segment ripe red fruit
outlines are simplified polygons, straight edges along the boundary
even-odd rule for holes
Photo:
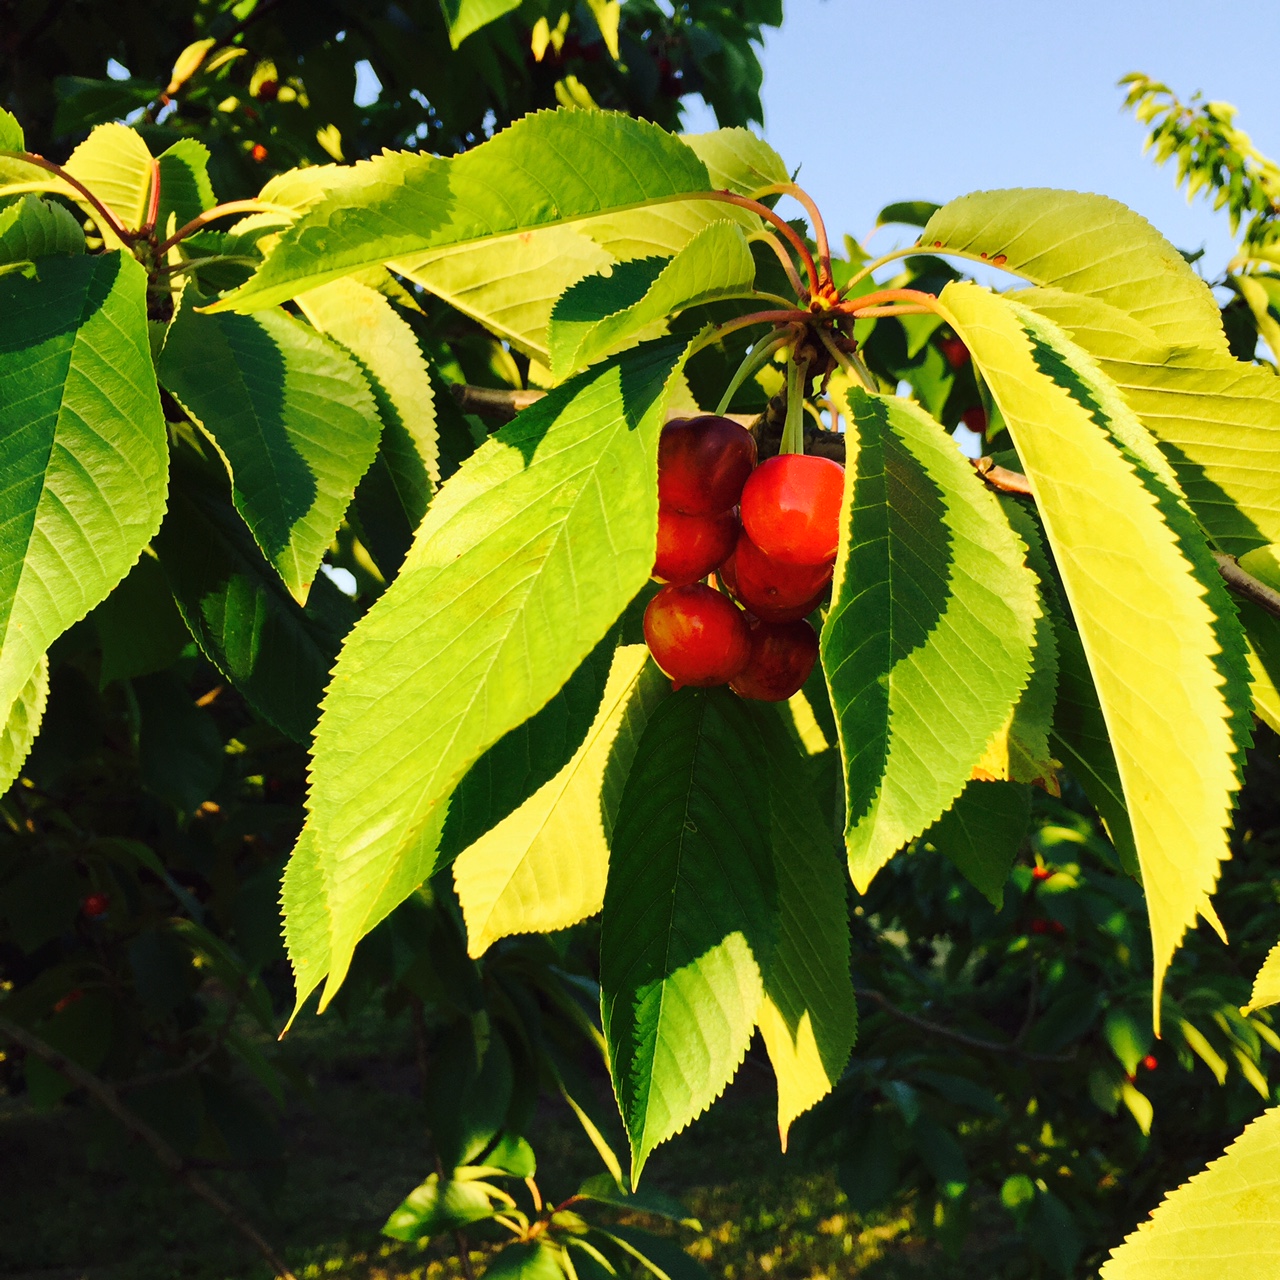
[[[644,614],[644,632],[647,645],[658,666],[671,678],[676,689],[686,685],[703,687],[727,683],[745,667],[751,652],[750,632],[745,615],[724,595],[701,583],[665,586],[650,602]]]
[[[971,407],[962,413],[961,420],[966,427],[980,435],[985,434],[988,422],[988,418],[985,410],[981,405]]]
[[[258,87],[257,95],[260,99],[267,100],[274,100],[278,97],[279,87],[278,82],[274,79],[264,79]]]
[[[730,681],[730,688],[744,698],[774,702],[788,699],[802,687],[813,668],[819,653],[818,637],[812,626],[804,620],[777,623],[758,620],[751,623],[751,653],[746,667]]]
[[[84,993],[82,989],[78,988],[74,988],[68,992],[55,1003],[52,1010],[55,1014],[60,1013],[83,998]]]
[[[1048,933],[1050,929],[1050,922],[1042,918],[1036,918],[1031,920],[1029,927],[1031,932],[1035,934],[1042,935]]]
[[[839,542],[841,505],[844,485],[844,467],[828,458],[786,453],[766,460],[752,473],[743,490],[741,500],[741,516],[744,527],[758,548],[774,559],[792,565],[822,565],[834,560]]]
[[[1053,874],[1051,869],[1042,865],[1037,865],[1032,870],[1032,874],[1034,879],[1043,881],[1048,879]]]
[[[829,563],[818,565],[800,565],[784,563],[764,554],[743,530],[739,535],[732,557],[722,565],[721,575],[730,591],[750,612],[767,621],[781,622],[806,617],[815,608],[832,576],[833,566]]]
[[[265,161],[268,155],[267,148],[259,143],[254,145],[250,154],[252,159],[257,163],[261,163]]]
[[[693,582],[704,577],[728,558],[733,552],[738,536],[739,526],[737,516],[732,510],[714,516],[692,516],[660,507],[658,521],[657,550],[653,576],[663,581],[679,585]]]
[[[665,426],[660,436],[658,460],[658,485],[660,506],[688,515],[714,515],[728,510],[738,503],[743,487],[755,466],[757,454],[755,440],[744,427],[728,419],[711,414],[689,419],[674,419]]]
[[[1142,1059],[1141,1064],[1146,1070],[1151,1071],[1155,1070],[1158,1065],[1158,1059],[1152,1054],[1148,1054]]]
[[[942,353],[953,370],[958,370],[971,361],[970,353],[965,343],[958,337],[952,336],[940,339],[938,345]]]
[[[85,898],[82,905],[82,913],[86,919],[98,919],[106,915],[109,908],[109,899],[107,895],[102,893],[92,893]]]

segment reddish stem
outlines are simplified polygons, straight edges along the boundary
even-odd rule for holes
[[[777,256],[797,297],[802,299],[806,292],[795,269],[794,264],[783,245],[773,233],[763,230],[753,234],[751,238],[758,239],[771,247]]]
[[[156,253],[159,258],[176,244],[214,220],[237,213],[249,213],[269,211],[260,200],[249,200],[233,201],[218,205],[202,213],[179,229],[157,247]]]
[[[708,199],[721,201],[749,210],[772,224],[793,246],[803,262],[810,281],[810,292],[817,292],[820,284],[818,271],[808,247],[791,226],[775,212],[759,201],[725,190],[705,192],[693,192],[671,197],[664,201],[680,199]]]
[[[156,221],[158,216],[161,191],[161,178],[158,160],[153,158],[151,162],[151,179],[147,217],[141,230],[141,234],[149,236],[154,232]]]
[[[835,309],[847,314],[852,314],[863,311],[867,308],[895,302],[912,304],[928,311],[937,311],[937,299],[935,295],[923,291],[911,289],[881,289],[861,296],[855,299],[844,299]]]
[[[756,197],[772,194],[782,194],[789,195],[803,205],[810,215],[818,248],[823,282],[828,283],[832,281],[831,257],[826,227],[817,204],[809,194],[796,184],[790,182],[775,184],[758,190],[754,193]]]
[[[55,175],[74,189],[90,204],[99,215],[103,223],[120,239],[127,242],[137,239],[140,233],[127,230],[113,212],[104,205],[89,189],[59,166],[34,153],[14,152],[4,151],[0,155],[18,159]]]

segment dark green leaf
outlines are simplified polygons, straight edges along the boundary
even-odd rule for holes
[[[1030,822],[1030,788],[1026,783],[970,781],[949,810],[920,838],[947,856],[973,885],[999,910],[1003,902],[1005,885]]]

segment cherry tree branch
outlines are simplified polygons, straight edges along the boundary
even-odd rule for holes
[[[101,1106],[148,1146],[159,1162],[212,1207],[247,1240],[252,1243],[280,1280],[296,1280],[295,1276],[269,1243],[243,1214],[188,1165],[181,1155],[155,1130],[125,1105],[114,1088],[30,1031],[0,1015],[0,1032],[29,1053],[40,1059],[87,1093]]]

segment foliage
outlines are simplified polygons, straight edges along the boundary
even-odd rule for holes
[[[162,113],[152,84],[135,128],[103,122],[59,166],[28,150],[17,117],[0,114],[0,336],[9,485],[0,508],[0,703],[3,707],[5,978],[0,1027],[25,1048],[23,1086],[46,1105],[69,1090],[68,1059],[116,1115],[183,1157],[272,1157],[229,1078],[231,1057],[279,1099],[282,1079],[240,1020],[274,1031],[278,883],[298,1019],[314,996],[349,1016],[375,994],[413,1017],[435,1168],[388,1219],[387,1234],[408,1242],[464,1230],[501,1243],[492,1276],[697,1275],[688,1255],[606,1212],[685,1218],[639,1178],[653,1151],[713,1105],[760,1033],[778,1081],[779,1135],[836,1164],[856,1209],[892,1202],[904,1181],[932,1205],[933,1231],[954,1248],[979,1188],[998,1197],[1045,1267],[1068,1276],[1139,1206],[1099,1194],[1141,1166],[1157,1110],[1137,1081],[1162,1030],[1181,1066],[1208,1065],[1233,1123],[1246,1117],[1243,1088],[1269,1097],[1262,1046],[1280,1048],[1260,991],[1201,963],[1196,917],[1223,931],[1213,899],[1234,850],[1254,862],[1231,822],[1258,720],[1277,727],[1275,375],[1236,357],[1205,283],[1145,222],[1105,198],[1042,190],[981,193],[938,207],[890,206],[883,219],[923,222],[919,245],[873,260],[855,243],[833,259],[822,219],[774,152],[740,128],[685,140],[657,123],[599,109],[581,80],[555,82],[574,105],[526,115],[490,136],[473,103],[437,113],[399,152],[275,173],[253,197],[216,205],[228,163],[179,132],[247,69],[241,35],[268,36],[286,15],[263,4],[180,54]],[[669,690],[639,643],[658,524],[657,441],[670,416],[714,405],[786,420],[780,448],[803,453],[803,416],[847,467],[834,583],[820,608],[822,666],[789,702],[753,703],[724,688]],[[308,116],[319,57],[308,47],[291,70],[258,62],[247,92],[283,113],[271,146],[295,161],[351,154],[374,118]],[[542,1087],[564,1096],[605,1169],[566,1201],[545,1202],[526,1135]],[[451,59],[508,52],[529,10],[462,2],[442,10]],[[624,33],[655,18],[643,4],[581,10],[609,56],[604,83],[625,100]],[[475,378],[525,397],[498,431],[457,412],[449,387]],[[1028,286],[998,293],[966,281],[953,261],[988,261]],[[206,132],[217,155],[245,144],[238,98]],[[569,38],[541,10],[526,35],[534,65]],[[991,456],[971,468],[948,434],[980,419]],[[592,1084],[607,1063],[632,1164]],[[772,11],[715,19],[747,43]],[[812,240],[773,210],[782,195],[807,209]],[[1245,939],[1255,969],[1275,937],[1269,917]],[[1224,906],[1271,890],[1261,875],[1218,896]],[[750,76],[729,81],[744,118],[752,113]],[[853,1064],[857,974],[867,1028]],[[1224,1160],[1249,1160],[1262,1120]],[[1215,1166],[1156,1222],[1222,1176]],[[693,7],[671,18],[696,45]]]

